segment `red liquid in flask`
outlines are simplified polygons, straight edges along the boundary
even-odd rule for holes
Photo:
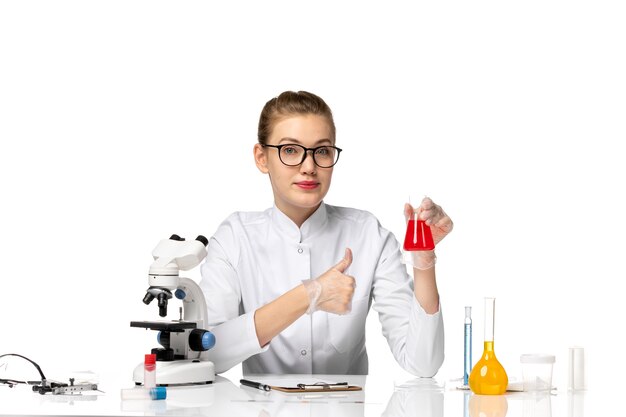
[[[426,225],[424,220],[420,220],[410,219],[407,226],[407,230],[404,243],[404,250],[409,251],[418,251],[433,250],[435,247],[431,229],[428,225]]]

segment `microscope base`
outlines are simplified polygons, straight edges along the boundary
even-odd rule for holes
[[[209,361],[200,361],[187,359],[185,360],[177,360],[169,362],[161,361],[157,361],[156,378],[156,383],[160,386],[177,385],[204,384],[213,382],[215,378],[214,364]],[[133,377],[134,382],[138,385],[142,385],[144,378],[144,364],[142,363],[134,368]]]

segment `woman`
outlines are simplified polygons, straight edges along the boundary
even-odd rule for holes
[[[257,142],[254,146],[254,157],[258,169],[269,177],[274,196],[274,206],[262,212],[236,212],[221,224],[207,247],[208,255],[202,267],[202,287],[208,304],[209,322],[217,342],[209,356],[220,373],[243,361],[243,373],[368,374],[368,360],[365,345],[365,323],[370,304],[378,312],[384,334],[397,361],[407,371],[417,376],[433,376],[442,364],[444,347],[443,323],[435,277],[435,256],[433,251],[406,253],[406,260],[413,265],[413,280],[407,274],[398,242],[390,232],[382,228],[374,216],[364,211],[327,205],[323,200],[330,187],[333,170],[342,149],[335,147],[335,128],[331,111],[321,98],[306,92],[285,92],[266,103],[260,117]],[[436,244],[452,229],[452,221],[439,207],[426,197],[419,208],[420,216],[431,226]],[[412,215],[414,208],[407,204],[404,209],[407,217]]]

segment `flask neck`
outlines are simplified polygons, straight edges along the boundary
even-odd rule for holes
[[[482,359],[488,361],[493,360],[497,360],[494,348],[494,342],[492,341],[485,341],[484,344],[484,349],[482,357]]]
[[[494,333],[495,311],[495,298],[485,298],[484,325],[484,340],[485,342],[489,341],[494,342]]]

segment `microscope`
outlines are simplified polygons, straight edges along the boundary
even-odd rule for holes
[[[160,347],[152,349],[151,353],[156,355],[156,383],[160,386],[212,383],[215,379],[214,364],[208,360],[208,352],[215,344],[215,336],[204,328],[208,325],[206,300],[197,283],[191,279],[178,276],[180,270],[189,270],[198,265],[207,256],[206,247],[208,240],[203,236],[198,236],[195,240],[187,241],[177,235],[173,235],[168,239],[162,240],[155,248],[152,253],[154,260],[149,270],[149,287],[142,301],[147,305],[156,298],[160,317],[167,317],[168,300],[174,297],[182,301],[182,306],[179,310],[179,319],[170,321],[132,321],[129,326],[154,330],[159,332],[157,338]],[[144,363],[140,363],[134,370],[133,377],[136,386],[144,383]]]

